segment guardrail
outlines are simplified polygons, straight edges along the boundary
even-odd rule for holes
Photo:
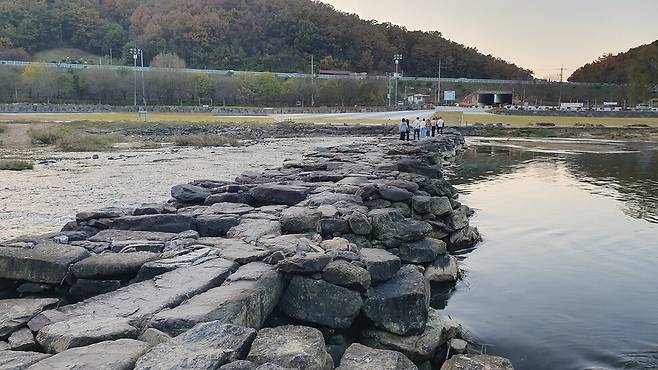
[[[105,65],[30,62],[0,60],[0,66],[4,65],[13,66],[25,67],[30,64],[36,64],[43,65],[49,68],[78,69],[119,70],[161,72],[194,73],[204,73],[212,75],[232,76],[247,75],[257,75],[267,73],[271,73],[281,78],[330,79],[371,80],[393,80],[393,76],[355,76],[315,75],[304,73],[266,72],[231,70],[201,69],[186,68],[182,69],[145,67]],[[398,81],[407,81],[453,83],[502,85],[506,84],[511,85],[557,85],[561,83],[557,82],[552,82],[541,80],[511,80],[489,79],[455,78],[415,77],[398,77]],[[620,86],[616,84],[602,83],[563,82],[564,86]]]

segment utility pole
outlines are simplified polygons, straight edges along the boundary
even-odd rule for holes
[[[134,63],[134,67],[133,71],[134,71],[133,75],[134,79],[134,105],[136,108],[137,104],[137,68],[136,70],[137,65],[138,49],[134,48],[130,48],[130,52],[133,58]]]
[[[562,98],[563,77],[564,71],[564,67],[565,66],[561,65],[560,72],[560,79],[559,94],[559,98],[558,107],[561,106]]]
[[[394,55],[395,67],[396,67],[395,72],[395,104],[397,108],[398,102],[398,90],[399,70],[399,66],[400,62],[403,58],[402,54],[396,54]]]
[[[439,105],[440,105],[441,101],[441,83],[442,69],[446,67],[443,67],[442,65],[442,61],[443,60],[439,59],[439,69],[438,78],[437,97],[436,104]]]
[[[388,101],[388,106],[391,107],[391,101],[392,97],[391,88],[391,76],[390,71],[388,74],[387,72],[388,78],[388,95],[387,93]]]
[[[145,90],[144,70],[144,63],[143,50],[140,49],[141,67],[142,90],[142,96],[143,100],[144,110],[146,110]]]
[[[311,55],[311,80],[312,84],[311,101],[311,106],[313,106],[315,105],[314,96],[315,91],[314,82],[314,55]]]
[[[113,65],[113,61],[112,48],[110,48],[109,51],[110,61],[110,65]]]

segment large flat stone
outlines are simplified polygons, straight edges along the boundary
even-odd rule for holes
[[[135,280],[140,281],[151,279],[157,276],[174,270],[179,268],[188,267],[200,264],[219,257],[214,249],[210,248],[202,248],[184,254],[145,263],[141,268]]]
[[[0,247],[0,279],[8,279],[51,284],[61,284],[67,274],[70,265],[83,259],[91,255],[83,248],[67,245],[51,243],[38,244],[33,248],[22,248]]]
[[[280,327],[263,329],[259,331],[248,355],[247,359],[259,365],[270,363],[286,368],[292,368],[302,370],[330,370],[334,368],[332,359],[327,351],[322,333],[317,329],[301,326],[282,326]]]
[[[287,185],[266,184],[260,185],[252,189],[249,194],[260,204],[267,205],[287,205],[292,206],[306,199],[309,190],[304,187]]]
[[[246,356],[250,346],[256,335],[256,330],[214,321],[216,322],[202,323],[173,339],[157,346],[139,359],[135,367],[136,370],[167,370],[190,369],[204,369],[213,370],[224,364]]]
[[[101,342],[125,338],[133,339],[137,338],[139,334],[139,330],[129,324],[130,320],[125,318],[82,316],[80,317],[74,317],[68,320],[54,323],[41,329],[37,335],[37,340],[42,347],[49,353],[59,353],[75,347],[81,347]]]
[[[36,331],[53,322],[62,321],[75,317],[90,315],[98,317],[121,317],[130,319],[133,324],[141,326],[145,320],[163,309],[177,306],[186,299],[219,285],[236,269],[237,265],[230,261],[222,259],[215,259],[199,265],[177,269],[159,276],[153,279],[130,285],[109,293],[88,299],[82,302],[41,313],[30,322],[31,329]]]
[[[207,197],[211,196],[211,191],[208,189],[202,187],[189,184],[183,184],[172,187],[171,192],[172,197],[180,202],[184,204],[200,205],[203,204]]]
[[[41,312],[46,308],[57,304],[59,300],[47,298],[48,299],[16,299],[0,300],[0,339],[6,338]]]
[[[172,214],[158,214],[154,215],[132,216],[121,217],[113,220],[112,227],[114,229],[134,231],[146,231],[172,233],[178,233],[190,230],[195,230],[196,226],[194,218],[186,215]]]
[[[358,292],[329,283],[323,280],[317,280],[300,276],[294,276],[280,302],[279,308],[283,313],[292,318],[333,328],[349,328],[357,317],[363,304],[361,296]]]
[[[134,277],[142,266],[147,262],[158,259],[160,255],[155,253],[145,252],[136,252],[134,253],[108,253],[100,255],[92,256],[72,265],[71,270],[74,276],[78,278],[100,280],[129,278]]]
[[[275,237],[282,234],[281,225],[278,221],[274,221],[259,219],[243,219],[240,224],[232,228],[227,234],[228,238],[241,239],[250,243],[256,242],[260,239],[266,237]]]
[[[101,370],[132,370],[138,358],[142,356],[149,348],[148,344],[143,342],[131,339],[119,339],[121,340],[103,342],[84,347],[70,349],[48,358],[37,363],[28,368],[30,370],[47,370],[96,369]]]
[[[341,366],[336,370],[418,370],[417,366],[406,357],[402,353],[388,350],[384,350],[367,347],[358,343],[353,343],[344,354],[341,360]]]
[[[514,370],[512,364],[508,359],[496,356],[486,355],[457,355],[446,361],[441,368],[441,370]]]
[[[23,370],[28,368],[32,365],[40,361],[50,357],[50,355],[34,352],[13,351],[5,350],[0,350],[0,370]]]
[[[218,250],[220,257],[242,264],[253,262],[261,261],[271,254],[271,251],[263,247],[253,245],[237,239],[213,238],[199,238],[198,243],[212,247]]]
[[[107,242],[109,243],[121,241],[155,241],[164,242],[169,241],[176,237],[178,233],[168,233],[160,232],[142,231],[120,230],[113,230],[103,230],[87,240],[94,242]]]
[[[397,273],[401,266],[401,262],[400,258],[385,250],[381,249],[364,248],[360,250],[359,255],[360,253],[361,258],[366,265],[366,268],[371,277],[372,281],[378,282],[385,281],[393,277]]]
[[[184,303],[175,308],[164,310],[153,317],[150,326],[171,335],[177,335],[191,328],[199,323],[219,320],[223,323],[231,324],[259,329],[278,303],[282,293],[284,285],[282,276],[271,266],[263,263],[255,262],[243,266],[234,274],[228,278],[223,285],[193,297]]]

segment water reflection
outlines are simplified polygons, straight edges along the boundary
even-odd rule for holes
[[[477,343],[488,344],[487,352],[511,358],[517,370],[592,369],[658,369],[658,286],[655,282],[658,249],[655,241],[658,237],[658,152],[656,146],[645,144],[574,142],[555,144],[481,141],[463,154],[451,168],[451,180],[462,192],[462,202],[477,209],[473,222],[483,234],[485,240],[474,250],[461,257],[466,276],[453,291],[435,290],[432,305],[437,308],[446,307],[447,313],[463,322],[466,330]]]

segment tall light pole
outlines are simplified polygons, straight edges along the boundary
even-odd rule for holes
[[[403,58],[402,54],[395,54],[394,57],[395,64],[396,68],[395,75],[395,104],[397,107],[398,103],[398,90],[399,70],[399,66],[400,62]]]
[[[130,48],[130,52],[133,58],[134,64],[134,70],[133,68],[134,74],[134,106],[137,106],[137,61],[138,57],[141,53],[141,50],[137,48]]]

